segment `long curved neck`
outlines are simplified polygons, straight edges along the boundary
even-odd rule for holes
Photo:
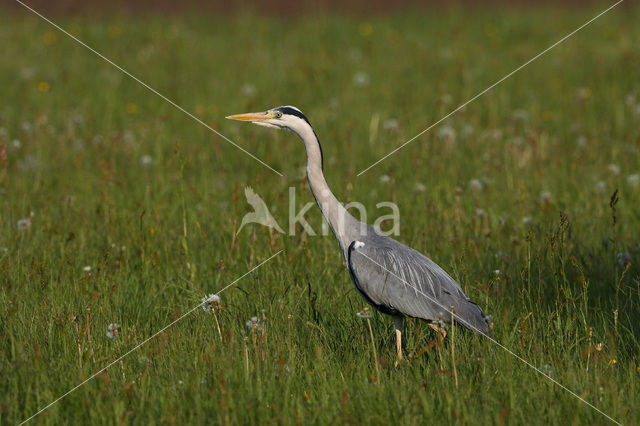
[[[329,224],[343,252],[343,254],[349,245],[357,236],[361,223],[351,216],[330,190],[324,177],[323,172],[322,150],[318,139],[310,125],[305,125],[295,131],[304,143],[307,155],[307,165],[306,169],[309,185],[315,199],[324,217]]]

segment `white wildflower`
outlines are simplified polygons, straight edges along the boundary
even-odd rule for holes
[[[153,165],[154,161],[152,156],[148,155],[143,155],[140,160],[140,164],[145,167],[149,167]]]
[[[122,138],[123,143],[127,145],[134,145],[136,140],[135,136],[133,132],[129,130],[125,130],[123,133]]]
[[[26,134],[30,134],[33,130],[33,126],[30,122],[26,121],[23,121],[21,124],[21,130]]]
[[[495,276],[499,276],[501,272],[499,269],[494,270],[493,272]]]
[[[16,150],[19,150],[22,146],[22,142],[18,139],[14,139],[12,142],[12,148]]]
[[[426,186],[422,183],[420,182],[416,182],[415,187],[416,190],[420,192],[424,192],[426,190]]]
[[[484,210],[480,208],[476,208],[475,211],[476,216],[480,217],[484,217],[486,213],[485,212]]]
[[[613,164],[613,163],[608,165],[608,170],[614,175],[619,175],[620,173],[620,168],[617,164]]]
[[[32,223],[32,221],[31,217],[27,217],[29,218],[23,218],[18,220],[17,222],[17,226],[18,230],[23,231],[27,230],[31,227]]]
[[[456,137],[456,133],[455,130],[450,126],[446,125],[441,127],[438,131],[438,138],[443,141],[450,142],[454,142]]]
[[[525,225],[527,225],[531,223],[532,221],[531,217],[527,216],[524,216],[522,220]]]
[[[550,204],[552,201],[552,196],[551,192],[547,190],[543,190],[540,194],[540,201],[546,204]]]
[[[599,394],[599,401],[603,401],[604,390],[603,386],[600,386],[598,390]]]
[[[356,72],[353,76],[352,80],[354,85],[358,87],[364,87],[369,85],[370,81],[370,77],[367,73],[363,72]]]
[[[83,269],[84,272],[90,272],[92,271],[92,267],[88,265],[86,266],[84,266]]]
[[[598,181],[596,185],[596,191],[599,193],[604,193],[606,190],[606,183],[603,181]]]
[[[449,105],[453,102],[453,98],[452,95],[448,94],[443,94],[440,99],[443,105]]]
[[[397,130],[399,126],[399,123],[397,119],[393,118],[389,119],[388,119],[383,122],[383,129],[388,131]]]
[[[247,83],[242,87],[241,91],[243,95],[250,97],[256,94],[256,87],[253,85],[249,83]]]
[[[632,174],[627,177],[627,184],[630,186],[635,188],[636,186],[637,188],[640,183],[640,175],[638,174]]]
[[[385,174],[380,177],[380,182],[383,183],[387,183],[391,181],[391,180],[390,176]]]
[[[529,116],[529,115],[527,111],[523,109],[517,109],[512,112],[512,119],[517,122],[524,123],[528,122]]]

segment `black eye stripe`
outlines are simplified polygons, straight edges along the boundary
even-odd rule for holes
[[[296,109],[286,106],[282,106],[274,109],[284,114],[292,115],[302,119],[308,123],[310,125],[309,121],[303,113]]]

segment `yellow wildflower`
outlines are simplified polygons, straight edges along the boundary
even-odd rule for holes
[[[366,38],[371,36],[373,32],[373,28],[371,24],[367,22],[364,22],[360,24],[359,23],[358,30],[361,36]]]
[[[44,35],[43,37],[43,41],[45,45],[49,46],[54,44],[55,43],[57,39],[56,34],[52,31],[47,31]]]
[[[116,25],[114,25],[109,27],[108,32],[109,37],[114,39],[119,37],[122,33],[122,31],[120,27]]]
[[[50,84],[44,81],[41,81],[37,83],[37,90],[43,93],[48,92],[50,88]]]

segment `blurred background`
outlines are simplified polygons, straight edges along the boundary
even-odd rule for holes
[[[451,3],[408,1],[108,1],[25,1],[28,5],[281,173],[276,174],[16,2],[6,0],[0,7],[0,423],[18,423],[79,383],[281,249],[281,255],[224,293],[217,316],[199,309],[38,417],[43,424],[261,423],[504,424],[604,423],[605,418],[486,340],[455,331],[459,387],[453,382],[451,356],[439,357],[430,329],[421,321],[408,321],[405,342],[413,362],[394,370],[395,349],[390,319],[376,314],[371,319],[381,376],[376,377],[367,322],[357,316],[365,304],[353,287],[333,236],[282,235],[252,224],[237,232],[242,217],[251,210],[243,195],[247,185],[264,199],[275,219],[286,229],[292,187],[297,211],[313,200],[306,183],[304,147],[292,134],[224,120],[227,115],[293,104],[308,116],[323,146],[327,181],[339,200],[363,202],[373,223],[379,202],[392,201],[400,210],[400,240],[428,255],[447,270],[493,319],[496,340],[623,423],[640,424],[640,266],[640,9],[627,0],[364,174],[357,174],[615,3],[598,1],[462,1]],[[305,217],[318,231],[322,218],[314,206]]]

